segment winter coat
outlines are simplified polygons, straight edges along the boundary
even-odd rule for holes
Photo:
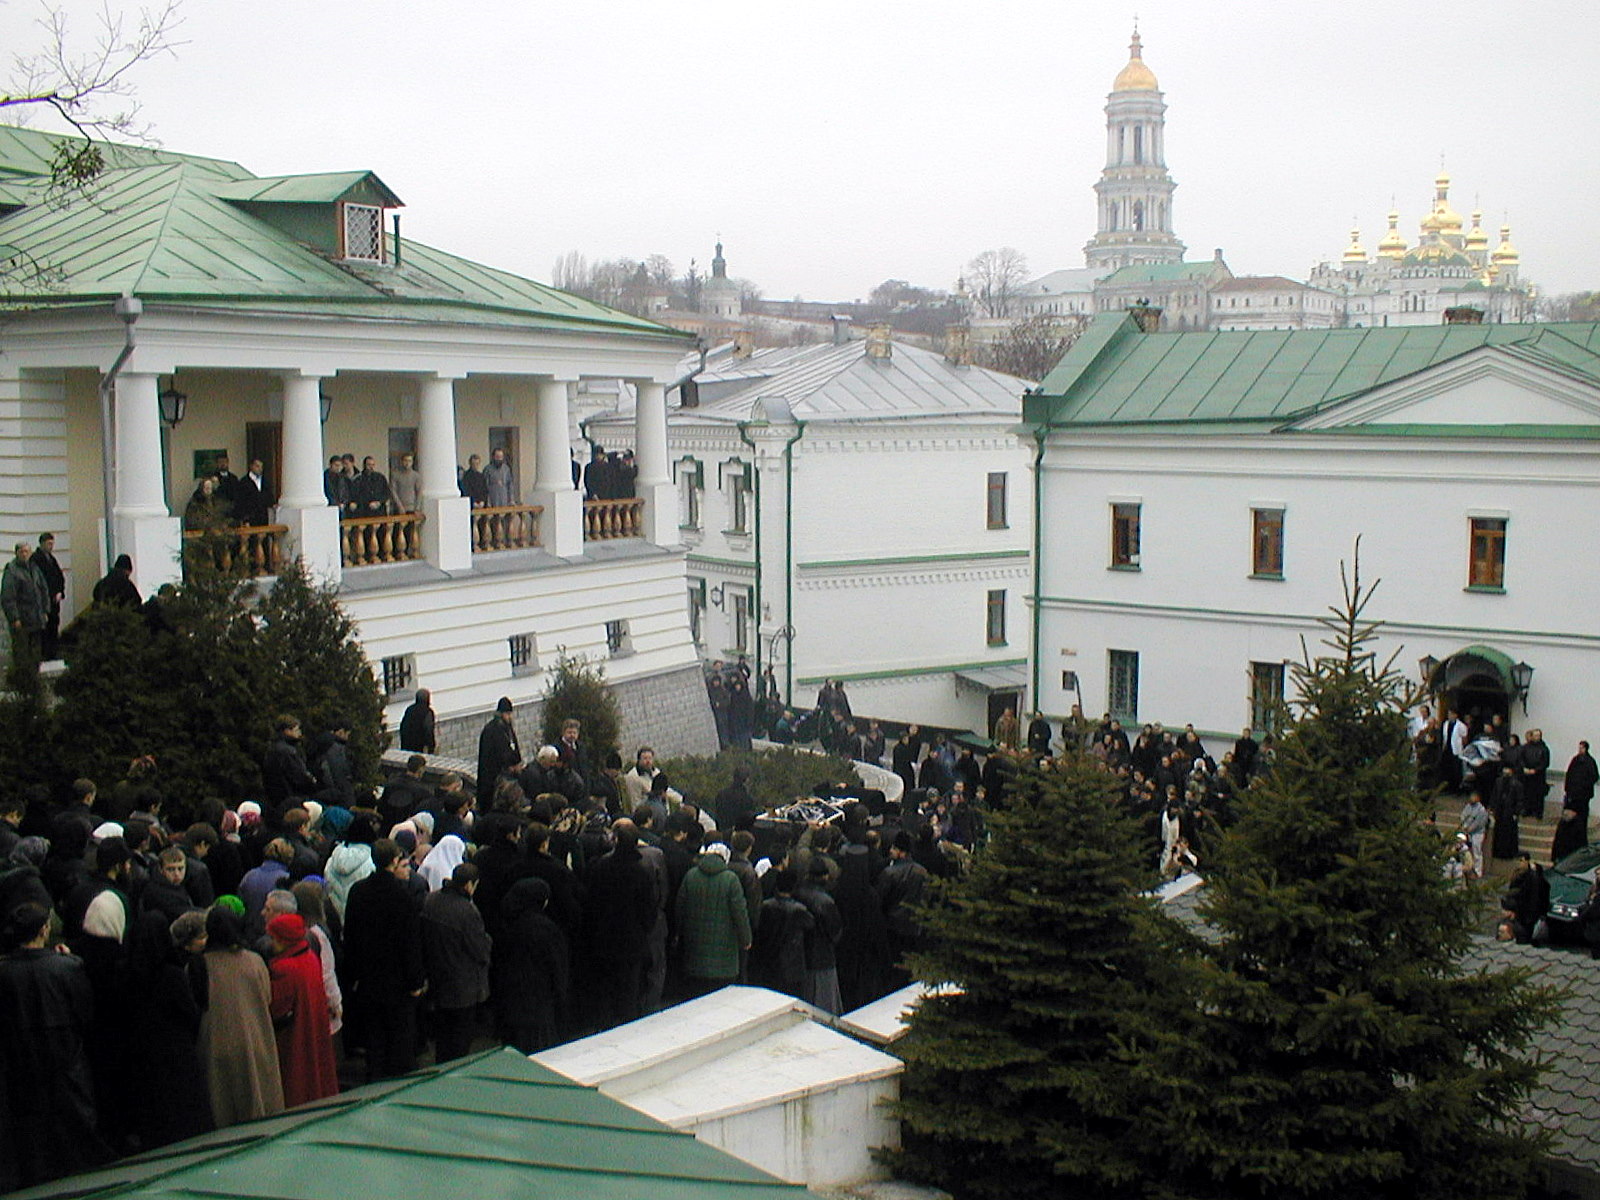
[[[425,986],[426,976],[420,941],[418,907],[405,883],[389,871],[375,871],[351,887],[344,915],[344,943],[347,980],[346,997],[347,1009],[364,1011],[402,1004]]]
[[[756,939],[752,951],[750,965],[752,983],[797,997],[801,995],[806,983],[805,944],[815,921],[810,911],[795,898],[779,895],[763,902]]]
[[[204,955],[209,1003],[200,1025],[200,1055],[207,1068],[213,1115],[218,1128],[277,1114],[285,1108],[281,1075],[270,1013],[271,985],[268,970],[259,955],[247,949],[209,951]]]
[[[512,886],[501,907],[501,929],[493,944],[491,960],[491,991],[498,1032],[523,1053],[533,1053],[557,1043],[570,989],[568,942],[560,927],[542,910],[549,889],[536,879],[523,879]]]
[[[684,974],[692,978],[717,980],[738,978],[740,966],[740,951],[751,945],[751,930],[743,887],[738,877],[718,855],[705,854],[700,857],[695,867],[687,873],[678,891],[676,903],[677,931],[682,947],[682,965]]]
[[[455,887],[447,885],[429,895],[423,906],[421,920],[422,949],[429,983],[428,999],[438,1009],[460,1009],[472,1007],[488,999],[491,944],[482,917],[470,898]]]
[[[337,1094],[339,1087],[332,1041],[330,1018],[320,958],[303,939],[274,957],[270,964],[270,1005],[285,1103],[289,1108]]]
[[[50,596],[44,575],[32,561],[24,562],[12,557],[6,564],[0,576],[0,607],[8,625],[19,622],[23,632],[34,633],[43,629],[48,621],[50,610]]]

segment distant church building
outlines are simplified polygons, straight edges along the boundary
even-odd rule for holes
[[[1489,323],[1516,323],[1533,319],[1534,291],[1521,277],[1520,256],[1510,240],[1510,225],[1500,226],[1498,243],[1491,251],[1480,208],[1471,213],[1471,227],[1464,230],[1462,217],[1449,205],[1450,176],[1442,171],[1435,180],[1435,198],[1428,214],[1421,222],[1419,242],[1411,247],[1399,230],[1399,210],[1388,212],[1388,230],[1370,259],[1361,243],[1359,230],[1351,230],[1351,242],[1339,262],[1325,262],[1314,268],[1309,283],[1342,296],[1344,323],[1351,327],[1440,324],[1446,309],[1461,307],[1479,308]]]
[[[729,319],[740,317],[742,305],[738,285],[728,278],[721,240],[716,243],[712,266],[712,273],[702,286],[700,311],[711,316]]]
[[[1235,277],[1218,249],[1209,260],[1185,262],[1185,245],[1174,233],[1172,203],[1176,185],[1165,163],[1165,104],[1156,77],[1143,58],[1141,38],[1135,28],[1128,61],[1116,77],[1106,103],[1106,164],[1094,188],[1097,198],[1097,231],[1084,247],[1086,267],[1054,271],[1025,284],[1019,294],[1017,315],[1084,319],[1101,312],[1118,312],[1142,301],[1161,310],[1161,329],[1250,331],[1439,324],[1448,308],[1477,308],[1489,323],[1519,323],[1534,318],[1534,290],[1521,276],[1519,255],[1504,224],[1492,249],[1479,210],[1472,212],[1470,229],[1449,203],[1450,176],[1438,175],[1434,200],[1414,246],[1398,231],[1399,211],[1390,211],[1388,231],[1370,258],[1355,229],[1341,259],[1318,264],[1304,284],[1280,275]],[[1006,321],[973,322],[978,325],[1006,326]]]

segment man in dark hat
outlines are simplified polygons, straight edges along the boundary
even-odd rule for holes
[[[94,586],[92,597],[93,603],[127,607],[133,610],[140,607],[142,599],[131,578],[133,567],[129,554],[121,554],[116,558],[112,570]]]
[[[486,810],[493,798],[496,785],[503,772],[521,769],[522,757],[514,723],[514,707],[509,697],[501,697],[496,706],[496,713],[480,733],[477,776],[477,799]]]

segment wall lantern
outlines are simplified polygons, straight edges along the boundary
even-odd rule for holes
[[[185,418],[188,396],[175,388],[175,376],[168,386],[157,395],[162,420],[171,428],[175,428]]]
[[[1430,687],[1434,676],[1440,664],[1440,660],[1431,655],[1426,655],[1419,660],[1418,665],[1421,678],[1424,687]]]
[[[1524,709],[1524,716],[1528,715],[1527,699],[1534,668],[1524,661],[1514,665],[1511,670],[1516,699],[1520,700]]]
[[[324,425],[329,421],[333,400],[325,391],[319,391],[320,421]]]

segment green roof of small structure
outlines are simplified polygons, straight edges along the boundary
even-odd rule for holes
[[[117,1197],[181,1200],[222,1196],[254,1200],[344,1200],[377,1195],[386,1200],[575,1200],[803,1200],[816,1194],[769,1174],[505,1048],[363,1088],[262,1121],[235,1126],[107,1167],[14,1194],[9,1200],[94,1200]]]
[[[402,238],[395,264],[393,234],[384,233],[392,261],[383,264],[341,260],[308,245],[263,217],[273,206],[328,204],[347,197],[392,207],[400,201],[369,171],[258,178],[234,163],[138,147],[107,146],[107,168],[86,192],[53,204],[47,194],[50,156],[58,136],[0,125],[0,200],[26,207],[0,213],[0,243],[43,267],[47,282],[0,277],[0,307],[63,308],[131,295],[149,303],[291,313],[629,332],[683,341],[687,335],[527,279]]]
[[[1142,333],[1128,314],[1101,314],[1024,403],[1024,420],[1035,426],[1216,425],[1220,427],[1270,429],[1486,346],[1496,346],[1554,371],[1600,385],[1600,323],[1451,325],[1286,331]]]

